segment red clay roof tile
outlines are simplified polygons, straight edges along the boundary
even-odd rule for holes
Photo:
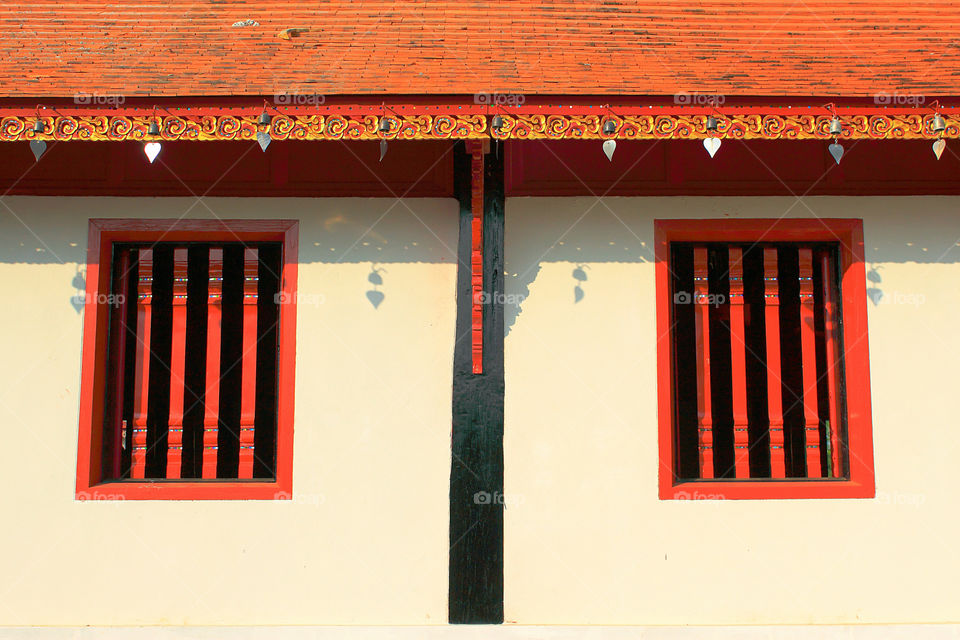
[[[731,95],[806,96],[867,96],[881,91],[931,95],[960,95],[960,7],[954,0],[851,2],[847,1],[671,0],[656,2],[546,0],[480,1],[338,1],[140,0],[125,2],[40,0],[35,2],[5,2],[0,11],[0,97],[39,97],[94,93],[151,96],[269,95],[278,93],[353,94],[471,94],[475,93],[668,95],[693,91]],[[286,29],[309,29],[285,40],[276,35]],[[244,20],[256,20],[258,26],[230,26]]]

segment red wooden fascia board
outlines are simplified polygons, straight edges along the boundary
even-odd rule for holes
[[[28,101],[0,99],[0,118],[14,116],[26,117],[37,116],[169,116],[173,115],[218,116],[228,115],[254,117],[264,113],[297,116],[338,114],[359,116],[420,115],[552,115],[608,115],[612,117],[642,115],[812,115],[823,116],[835,114],[842,117],[880,115],[890,116],[939,113],[946,114],[960,114],[960,97],[931,98],[916,106],[904,105],[887,106],[856,100],[801,98],[794,101],[770,97],[738,100],[730,98],[720,105],[664,103],[659,97],[632,98],[624,96],[604,96],[591,100],[562,96],[535,100],[512,106],[500,106],[453,100],[435,96],[424,96],[424,101],[414,101],[405,95],[395,101],[374,103],[362,100],[330,101],[315,105],[291,105],[275,104],[260,98],[171,99],[165,102],[132,100],[116,106],[83,106],[67,100],[32,99]]]

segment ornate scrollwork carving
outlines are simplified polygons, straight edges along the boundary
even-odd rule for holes
[[[90,116],[43,116],[44,132],[33,131],[34,116],[7,116],[0,119],[0,141],[53,140],[61,141],[78,140],[92,141],[153,140],[162,141],[189,140],[208,141],[256,140],[257,131],[268,130],[273,140],[378,140],[382,138],[409,140],[452,139],[481,139],[487,137],[487,117],[481,114],[458,114],[389,116],[394,122],[389,132],[381,133],[378,128],[380,118],[375,115],[274,115],[268,129],[253,116],[217,115],[180,115],[145,116],[104,115]],[[148,135],[150,122],[159,122],[161,135]]]
[[[386,115],[305,114],[297,115],[275,114],[269,125],[260,125],[256,116],[179,114],[175,115],[45,115],[38,118],[44,124],[42,132],[34,131],[37,116],[17,115],[0,117],[0,141],[54,140],[58,141],[189,140],[255,140],[258,131],[268,130],[273,140],[449,140],[482,139],[491,136],[498,139],[635,139],[639,140],[700,139],[711,137],[742,139],[830,140],[830,115],[795,115],[769,114],[717,115],[717,131],[706,131],[706,115],[662,114],[636,115],[592,114],[499,114],[503,125],[496,131],[490,127],[490,114],[447,113],[402,115],[391,112]],[[945,115],[946,128],[939,137],[932,129],[933,113],[889,115],[850,114],[842,116],[842,139],[928,139],[960,137],[960,117]],[[151,136],[148,132],[151,122],[159,123],[160,134]],[[380,122],[383,117],[392,120],[388,131],[380,131]],[[603,133],[606,121],[614,122],[614,133]]]
[[[808,139],[831,140],[830,122],[832,115],[761,115],[755,114],[718,116],[718,128],[716,132],[706,131],[706,115],[639,115],[635,116],[561,115],[526,114],[520,115],[501,114],[503,126],[491,134],[498,139],[668,139],[700,139],[711,137],[742,139],[780,139],[801,140]],[[853,115],[844,117],[842,139],[934,139],[938,136],[932,132],[932,115],[909,114],[905,115]],[[947,128],[942,135],[946,138],[956,138],[960,132],[960,121],[946,117]],[[610,135],[602,133],[602,123],[608,120],[615,122],[616,132]]]

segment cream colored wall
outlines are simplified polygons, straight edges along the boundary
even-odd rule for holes
[[[0,211],[0,348],[5,364],[0,370],[0,509],[0,624],[426,624],[446,622],[449,462],[458,208],[454,200],[318,199],[166,199],[9,197]],[[172,501],[80,502],[74,500],[81,351],[81,315],[72,305],[79,265],[84,264],[89,217],[291,218],[300,220],[300,249],[293,501]],[[373,264],[382,270],[384,300],[376,310],[365,297]]]
[[[960,612],[955,576],[960,575],[959,514],[955,472],[960,440],[956,404],[960,347],[960,197],[788,198],[516,198],[506,201],[506,292],[522,299],[518,310],[507,309],[505,427],[505,614],[508,621],[535,624],[712,624],[958,621]],[[657,441],[653,229],[654,218],[805,217],[863,217],[867,260],[880,280],[867,285],[886,294],[879,304],[868,303],[877,500],[718,501],[659,501],[657,495]],[[575,302],[573,270],[583,264],[582,300]]]
[[[457,214],[453,200],[236,199],[15,198],[0,211],[0,322],[5,365],[0,372],[0,476],[4,525],[0,531],[0,624],[191,624],[445,623],[450,412]],[[523,300],[506,314],[506,618],[521,623],[619,623],[904,622],[960,619],[954,583],[960,563],[955,545],[958,504],[951,483],[958,422],[955,416],[959,252],[960,198],[920,198],[758,198],[510,199],[507,204],[507,293]],[[74,500],[81,317],[71,302],[85,257],[88,217],[210,217],[297,218],[301,222],[293,502],[79,502]],[[878,499],[862,501],[657,501],[652,222],[656,217],[807,216],[864,217],[868,260],[885,300],[868,305]],[[375,310],[365,296],[372,267],[382,268],[384,302]],[[584,264],[583,300],[575,302],[573,269]]]

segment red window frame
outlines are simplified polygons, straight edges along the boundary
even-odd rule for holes
[[[659,497],[664,500],[680,499],[872,498],[875,494],[867,323],[866,286],[862,219],[674,219],[654,221],[655,233],[658,395]],[[674,400],[669,263],[671,242],[710,242],[739,243],[761,242],[840,242],[840,291],[843,327],[841,348],[844,354],[849,475],[849,479],[745,480],[675,480]]]
[[[82,368],[76,499],[290,499],[292,490],[292,459],[294,404],[298,222],[293,220],[184,220],[162,219],[90,219],[89,229],[82,353]],[[274,480],[156,481],[105,480],[101,477],[108,365],[107,357],[109,306],[105,301],[111,291],[113,243],[138,242],[161,242],[281,242],[283,250],[280,293],[288,303],[280,305],[278,329],[278,374],[276,471]]]

